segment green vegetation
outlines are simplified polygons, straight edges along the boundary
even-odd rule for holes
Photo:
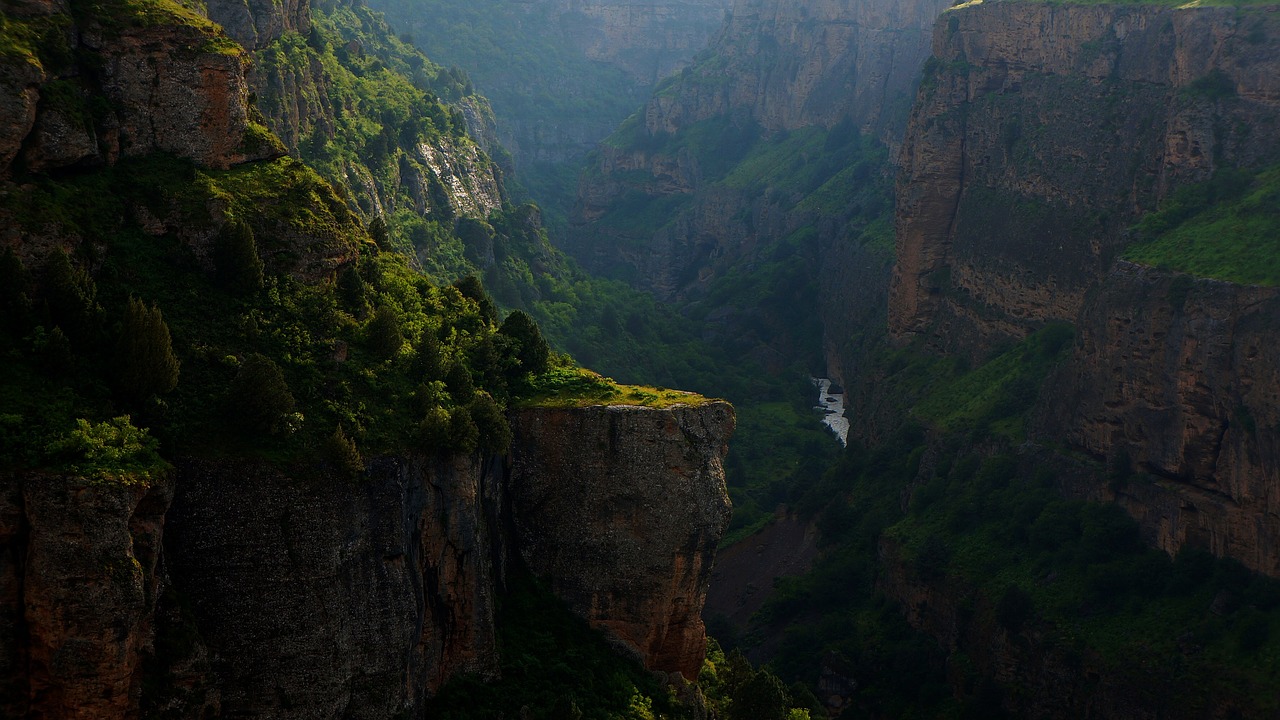
[[[124,415],[99,423],[92,423],[82,418],[77,419],[75,427],[49,445],[47,449],[52,467],[59,472],[103,482],[110,482],[128,485],[146,485],[171,467],[159,456],[159,442],[145,430],[132,425],[130,416]]]
[[[548,224],[556,233],[563,230],[577,190],[577,169],[569,162],[637,109],[645,100],[645,90],[618,68],[588,59],[583,51],[565,38],[572,30],[561,24],[556,6],[531,3],[515,4],[498,0],[448,0],[433,2],[428,15],[413,0],[380,0],[373,4],[400,30],[430,52],[434,59],[465,69],[492,104],[493,113],[517,134],[516,141],[527,152],[512,178],[519,184],[511,189],[520,197],[536,199],[546,210]],[[550,160],[535,159],[544,153]],[[564,20],[574,22],[573,14]]]
[[[555,362],[545,373],[532,377],[527,391],[521,393],[520,405],[526,407],[583,407],[597,405],[632,405],[656,408],[663,408],[683,405],[698,406],[712,401],[696,393],[660,388],[618,384],[611,379],[577,366],[566,356],[555,357]]]
[[[303,460],[328,441],[339,424],[352,444],[376,452],[416,445],[421,424],[443,412],[448,421],[440,448],[501,450],[511,439],[500,409],[534,384],[540,334],[530,319],[516,320],[503,335],[492,302],[478,281],[458,287],[436,285],[411,269],[403,255],[378,251],[327,185],[299,162],[286,159],[206,173],[177,160],[155,156],[64,179],[39,178],[6,199],[23,225],[60,228],[67,236],[95,237],[72,257],[58,250],[38,260],[34,271],[10,251],[0,257],[5,280],[5,347],[0,394],[7,412],[0,426],[0,464],[6,467],[41,467],[51,462],[48,448],[86,418],[92,423],[137,407],[134,417],[148,425],[165,453],[257,454],[279,461]],[[101,207],[144,206],[176,227],[217,227],[209,208],[226,207],[232,218],[220,240],[222,248],[240,246],[241,261],[214,260],[213,267],[200,261],[196,248],[174,235],[149,236],[131,215],[101,211]],[[338,263],[345,263],[336,283],[322,281]],[[113,316],[125,318],[114,328],[100,319]],[[262,254],[248,253],[253,237]]]
[[[1082,460],[1055,456],[1052,449],[1027,447],[1023,426],[1041,386],[1070,344],[1071,328],[1055,324],[974,368],[912,348],[880,354],[872,368],[890,388],[904,422],[873,449],[854,446],[800,498],[797,508],[813,515],[821,532],[824,555],[805,577],[783,581],[750,630],[736,641],[751,645],[763,637],[781,638],[773,668],[783,677],[814,683],[823,664],[836,663],[860,682],[856,705],[866,714],[894,717],[997,717],[1036,689],[990,681],[992,670],[958,649],[942,651],[933,639],[907,627],[900,608],[882,594],[888,586],[903,585],[939,595],[937,602],[953,608],[960,632],[985,637],[1008,633],[1008,663],[1050,656],[1070,667],[1087,667],[1120,685],[1162,689],[1154,704],[1208,711],[1223,697],[1236,698],[1246,716],[1269,716],[1280,709],[1272,689],[1280,679],[1280,583],[1193,549],[1173,558],[1142,545],[1136,525],[1118,506],[1062,500],[1054,468],[1069,467],[1079,473]],[[1122,457],[1110,469],[1092,468],[1116,487],[1162,481],[1134,471]]]
[[[1125,251],[1124,259],[1165,269],[1244,284],[1280,286],[1280,166],[1254,172],[1228,169],[1220,170],[1211,180],[1176,190],[1159,210],[1144,217],[1135,228],[1139,240]]]
[[[499,717],[563,720],[589,718],[603,720],[679,720],[699,717],[687,694],[675,692],[634,661],[620,656],[601,635],[572,613],[539,582],[522,571],[510,580],[507,592],[499,597],[497,622],[500,665],[498,678],[463,676],[450,681],[430,703],[426,711],[430,717],[451,720],[489,719]],[[707,706],[722,720],[808,720],[819,702],[805,689],[784,687],[773,673],[752,667],[740,653],[725,654],[713,640],[709,642],[707,659],[697,680]]]

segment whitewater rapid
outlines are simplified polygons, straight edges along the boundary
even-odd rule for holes
[[[819,391],[818,402],[814,409],[824,413],[823,422],[837,438],[842,446],[846,446],[849,427],[849,421],[844,415],[844,393],[834,393],[830,392],[832,384],[829,378],[810,378]]]

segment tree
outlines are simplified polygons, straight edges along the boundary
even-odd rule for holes
[[[380,306],[369,323],[367,329],[367,338],[371,349],[380,359],[389,359],[395,357],[400,351],[404,342],[404,337],[400,328],[399,320],[394,310],[386,306]]]
[[[765,670],[759,670],[746,681],[733,690],[731,702],[731,717],[735,720],[787,720],[790,707],[790,698],[785,687],[777,677]]]
[[[324,448],[327,459],[339,473],[349,478],[356,478],[364,472],[364,462],[355,443],[345,433],[340,423],[326,443]]]
[[[227,290],[240,294],[250,294],[262,288],[264,283],[264,265],[259,255],[253,232],[248,224],[239,220],[233,220],[224,225],[220,233],[215,253],[215,265],[219,284]]]
[[[512,439],[512,432],[506,418],[498,404],[488,393],[478,392],[467,408],[471,418],[478,431],[478,447],[484,451],[500,454],[504,453],[509,449]]]
[[[487,323],[491,324],[497,321],[497,309],[492,299],[484,288],[479,278],[474,275],[469,275],[453,283],[463,296],[476,302],[482,317]]]
[[[153,305],[149,308],[140,300],[131,297],[127,304],[116,349],[115,359],[117,391],[123,401],[135,405],[140,404],[152,397],[172,391],[178,383],[180,364],[173,351],[170,333],[159,308]]]
[[[244,434],[276,434],[285,430],[285,417],[293,412],[296,402],[278,365],[268,357],[255,353],[245,359],[229,388],[227,411],[229,421]]]
[[[49,325],[60,325],[72,340],[83,345],[95,339],[99,309],[96,300],[96,285],[86,271],[74,267],[66,253],[59,249],[51,254],[45,265],[43,275],[43,295],[49,315]]]
[[[498,332],[515,342],[515,352],[521,371],[539,374],[547,369],[550,353],[549,347],[534,319],[523,311],[515,310],[504,321]]]

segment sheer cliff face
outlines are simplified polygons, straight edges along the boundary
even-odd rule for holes
[[[308,33],[311,26],[309,0],[287,0],[280,2],[273,0],[208,0],[207,5],[208,16],[223,27],[226,33],[246,48],[252,50],[261,50],[287,32]]]
[[[1089,287],[1099,281],[1125,237],[1123,230],[1176,186],[1205,179],[1219,166],[1253,166],[1280,157],[1280,18],[1273,8],[1250,9],[1072,5],[1002,2],[972,5],[948,12],[937,24],[933,51],[904,142],[897,198],[897,257],[890,297],[890,331],[900,339],[926,334],[944,348],[966,335],[967,351],[979,353],[1048,319],[1074,320]]]
[[[555,0],[551,3],[568,40],[581,49],[588,58],[619,67],[639,85],[651,85],[685,66],[694,53],[707,46],[720,27],[731,0],[662,0],[640,4],[627,0]]]
[[[654,670],[680,673],[687,679],[696,679],[705,651],[705,630],[700,616],[706,597],[716,545],[728,522],[730,510],[721,463],[735,422],[731,406],[722,402],[696,408],[678,408],[662,412],[627,406],[522,411],[518,414],[517,443],[510,492],[520,555],[534,573],[549,580],[552,590],[573,609]]]
[[[60,28],[44,34],[41,42],[52,45],[58,61],[45,63],[19,49],[0,61],[0,179],[19,171],[48,172],[72,166],[112,163],[121,158],[164,152],[190,159],[206,167],[221,168],[278,154],[278,145],[254,132],[247,107],[248,88],[244,53],[207,22],[200,26],[165,17],[103,19],[89,14],[74,19],[58,5],[23,4],[12,8],[19,21]],[[105,99],[105,103],[91,104],[90,98]],[[89,65],[85,57],[101,60]]]
[[[173,490],[167,478],[149,488],[90,482],[82,478],[30,474],[0,476],[0,714],[10,718],[127,717],[136,713],[142,688],[142,657],[152,651],[153,631],[152,611],[158,583],[157,565],[165,510]]]
[[[1095,485],[1078,490],[1099,499],[1115,499],[1139,520],[1150,542],[1172,553],[1188,543],[1237,560],[1255,570],[1280,577],[1280,373],[1280,356],[1274,339],[1280,312],[1280,291],[1177,276],[1122,262],[1110,273],[1100,291],[1086,305],[1079,322],[1080,341],[1071,360],[1055,381],[1055,391],[1040,422],[1041,431],[1114,466],[1127,463],[1128,478],[1105,489]]]
[[[889,330],[900,342],[920,337],[935,348],[973,358],[1052,319],[1077,324],[1076,352],[1046,390],[1035,436],[1099,460],[1066,483],[1069,494],[1119,502],[1139,521],[1149,541],[1173,553],[1186,544],[1204,546],[1264,573],[1280,575],[1276,431],[1277,358],[1266,338],[1277,330],[1277,292],[1164,273],[1113,260],[1129,239],[1125,230],[1179,186],[1207,179],[1219,167],[1257,167],[1280,159],[1280,13],[1273,8],[1193,8],[992,2],[950,10],[938,23],[931,60],[905,137],[897,194],[897,258],[889,299]],[[1103,462],[1122,478],[1104,481]]]
[[[737,0],[723,34],[712,48],[712,58],[696,65],[657,93],[645,108],[645,123],[650,133],[671,133],[698,121],[743,110],[767,130],[792,129],[814,125],[832,126],[847,116],[866,132],[896,131],[909,109],[911,88],[928,53],[933,19],[952,3],[948,0],[822,0],[813,3],[790,0]]]
[[[257,461],[185,459],[169,480],[147,489],[40,475],[0,476],[0,707],[6,717],[65,717],[91,709],[95,717],[135,717],[140,706],[177,717],[232,716],[387,718],[421,717],[423,702],[458,672],[493,676],[499,663],[494,610],[510,562],[524,561],[576,612],[651,669],[696,677],[706,639],[699,619],[715,547],[730,513],[721,462],[734,420],[730,406],[718,403],[692,409],[598,408],[520,411],[512,420],[517,439],[510,458],[401,456],[376,459],[361,482],[328,476],[315,467],[287,473]]]
[[[385,718],[418,706],[451,676],[462,671],[492,676],[498,670],[493,605],[504,565],[504,548],[496,529],[501,501],[502,465],[468,458],[443,461],[388,459],[373,463],[364,482],[277,472],[258,463],[187,461],[179,466],[177,495],[166,524],[166,560],[176,590],[189,601],[194,624],[213,659],[211,672],[220,691],[222,713],[302,718],[328,717]]]

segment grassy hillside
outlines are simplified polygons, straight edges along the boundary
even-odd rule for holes
[[[1272,286],[1280,285],[1280,166],[1258,171],[1220,170],[1211,181],[1179,189],[1157,212],[1144,217],[1135,229],[1139,240],[1125,251],[1124,258],[1135,262],[1194,275],[1245,284]]]

